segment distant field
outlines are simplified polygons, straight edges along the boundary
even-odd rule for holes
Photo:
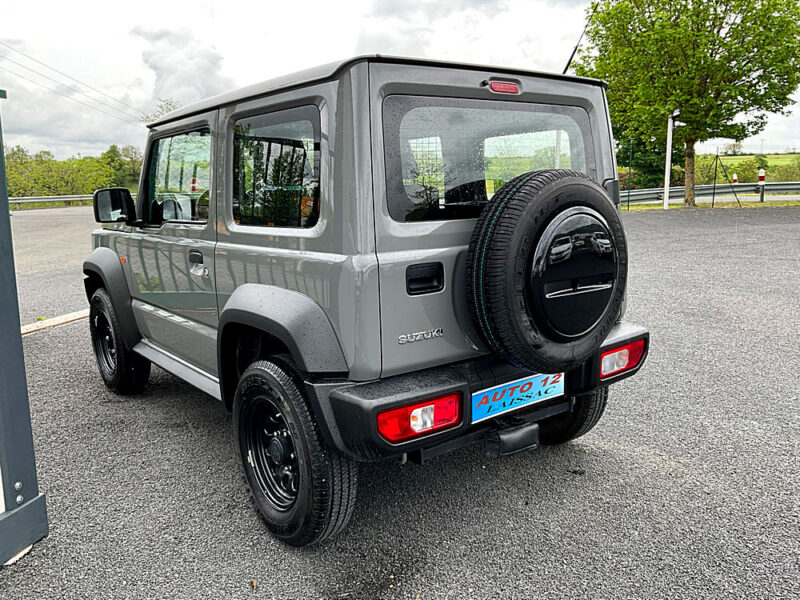
[[[765,154],[766,158],[770,166],[773,167],[785,164],[789,164],[797,159],[798,154]],[[755,154],[751,154],[747,155],[735,155],[731,156],[727,155],[719,155],[725,166],[737,163],[748,159],[755,158]],[[714,155],[705,155],[709,157]]]

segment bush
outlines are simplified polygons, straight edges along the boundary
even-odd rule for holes
[[[796,182],[800,181],[800,157],[797,157],[793,162],[776,166],[768,171],[767,176],[767,181],[784,182]]]
[[[728,171],[729,177],[733,178],[735,172],[738,176],[738,181],[741,183],[754,183],[758,181],[759,162],[756,158],[750,158],[726,167]]]

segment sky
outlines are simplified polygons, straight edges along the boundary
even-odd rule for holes
[[[0,20],[0,89],[8,90],[8,100],[0,101],[5,145],[22,145],[33,152],[48,149],[58,157],[97,155],[113,144],[143,146],[147,131],[140,121],[141,114],[154,111],[159,98],[171,98],[184,104],[294,71],[360,54],[377,53],[480,63],[560,73],[582,30],[588,1],[569,0],[373,0],[278,2],[141,1],[133,3],[83,1],[79,3],[42,1],[5,3]],[[795,105],[790,116],[772,116],[763,133],[743,143],[746,150],[772,152],[800,147],[800,109]],[[711,152],[726,141],[710,141],[698,147],[701,152]]]

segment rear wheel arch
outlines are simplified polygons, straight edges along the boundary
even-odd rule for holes
[[[288,355],[294,357],[284,342],[268,332],[253,326],[234,321],[225,324],[225,327],[220,329],[219,345],[219,369],[220,383],[223,401],[227,409],[231,411],[236,387],[241,376],[250,364],[259,360],[264,360],[281,355]]]
[[[244,284],[235,290],[226,303],[220,314],[217,342],[220,388],[225,406],[230,410],[240,374],[249,363],[247,359],[257,360],[279,355],[290,355],[301,373],[345,375],[349,370],[335,331],[323,308],[308,296],[279,287],[260,284]]]

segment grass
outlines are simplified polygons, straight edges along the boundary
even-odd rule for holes
[[[770,167],[775,167],[780,165],[789,164],[797,160],[798,154],[766,154],[765,157]],[[720,155],[720,159],[724,163],[726,167],[740,162],[746,160],[757,157],[753,154],[747,155]]]
[[[64,201],[41,202],[32,203],[9,201],[9,209],[13,211],[20,210],[27,210],[43,208],[65,207],[66,205]],[[70,201],[70,206],[90,206],[92,201],[87,201],[82,202]]]
[[[778,207],[795,206],[800,206],[800,200],[779,200],[762,202],[745,200],[740,203],[742,208]],[[623,211],[632,210],[662,210],[664,206],[660,203],[656,204],[631,204],[629,209],[623,200],[622,207]],[[737,208],[740,206],[734,201],[727,201],[723,202],[717,201],[714,204],[714,208]],[[684,208],[682,201],[678,202],[670,202],[669,209],[679,209]],[[711,208],[711,201],[707,202],[698,202],[697,208]]]

